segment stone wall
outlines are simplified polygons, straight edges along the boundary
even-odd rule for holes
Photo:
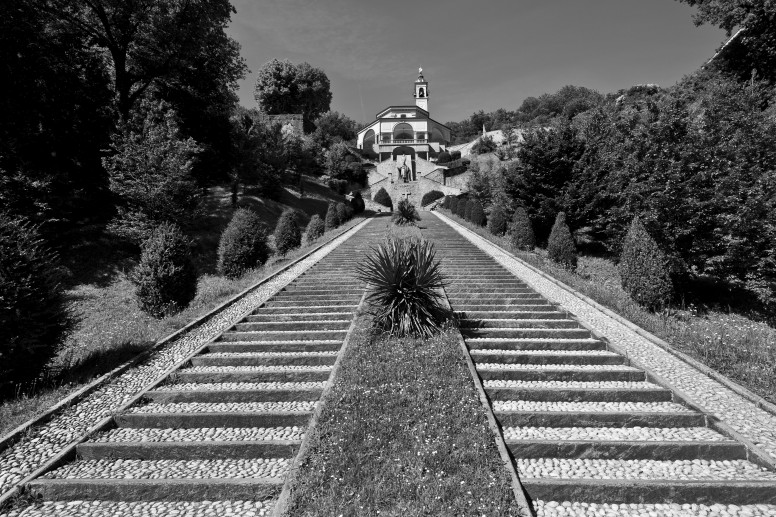
[[[417,180],[406,183],[399,181],[396,162],[390,159],[379,163],[376,170],[369,174],[369,186],[361,191],[364,198],[369,200],[381,188],[385,188],[395,205],[400,199],[408,198],[416,207],[420,208],[422,197],[428,192],[435,190],[439,191],[446,195],[457,195],[461,193],[461,187],[451,186],[444,178],[445,170],[434,163],[421,159],[417,157],[414,164]]]

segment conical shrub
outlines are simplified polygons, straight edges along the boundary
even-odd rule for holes
[[[414,226],[416,221],[420,221],[420,217],[414,205],[407,199],[403,199],[398,203],[397,208],[392,217],[392,222],[399,226]]]
[[[163,223],[152,231],[151,235],[143,244],[139,263],[129,276],[136,289],[135,293],[140,309],[157,318],[179,312],[186,307],[195,296],[197,287],[197,274],[191,259],[191,242],[175,224]]]
[[[74,321],[68,313],[65,291],[60,282],[59,258],[45,245],[39,234],[38,228],[26,220],[0,212],[0,394],[10,394],[13,388],[35,379],[58,350],[60,345],[72,328]]]
[[[350,205],[353,210],[353,214],[359,214],[364,212],[365,208],[365,203],[361,194],[358,190],[353,195],[352,199],[350,201]]]
[[[373,197],[373,201],[390,209],[393,210],[393,204],[389,194],[385,189],[381,187],[378,191]]]
[[[524,207],[519,206],[516,210],[513,216],[510,229],[510,236],[513,246],[517,249],[525,251],[533,251],[536,245],[535,236],[530,219]]]
[[[637,216],[632,222],[625,237],[618,267],[621,278],[623,289],[638,303],[652,310],[662,307],[670,300],[673,290],[672,282],[670,277],[668,259],[660,249],[657,243],[649,234]]]
[[[448,207],[447,207],[451,212],[453,214],[457,214],[458,203],[459,201],[457,197],[451,196],[449,200]]]
[[[306,241],[308,245],[312,243],[323,235],[325,230],[325,226],[323,221],[318,214],[313,215],[308,224],[306,230]]]
[[[340,225],[343,224],[352,218],[353,213],[352,208],[347,204],[341,202],[337,204],[337,217]]]
[[[261,266],[267,260],[269,253],[267,242],[267,229],[257,214],[248,208],[240,208],[234,212],[232,218],[222,234],[219,242],[217,270],[220,274],[230,278],[236,278],[244,274],[247,270]]]
[[[276,226],[274,234],[275,248],[280,255],[285,255],[292,250],[301,246],[301,231],[297,219],[296,213],[292,210],[286,210],[279,219]]]
[[[369,284],[370,288],[367,299],[374,311],[374,323],[377,327],[394,335],[428,337],[439,331],[442,325],[450,316],[443,307],[439,290],[444,287],[444,280],[439,263],[436,259],[433,244],[417,239],[391,239],[372,250],[360,264],[357,269],[357,278]]]
[[[475,200],[471,199],[466,202],[466,203],[463,216],[465,220],[471,222],[472,210],[474,206]]]
[[[333,203],[329,203],[326,214],[325,219],[325,230],[328,231],[332,230],[338,227],[340,223],[337,213],[337,206]]]
[[[456,214],[460,217],[465,219],[466,207],[467,209],[468,203],[468,199],[464,198],[463,199],[459,199],[459,201],[457,205],[457,210]]]
[[[491,211],[487,226],[490,233],[497,236],[500,236],[505,234],[507,230],[507,217],[503,208],[499,205],[494,205]]]
[[[564,212],[559,212],[553,226],[548,240],[547,253],[549,259],[569,269],[575,269],[577,264],[577,252],[575,243],[569,227],[566,221],[566,217]]]
[[[484,226],[486,223],[486,217],[483,208],[481,204],[478,200],[471,200],[472,206],[470,212],[470,221],[474,224],[478,226]]]

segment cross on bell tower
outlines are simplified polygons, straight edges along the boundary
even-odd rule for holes
[[[420,66],[418,77],[415,82],[414,89],[414,96],[416,100],[416,105],[427,112],[429,111],[428,100],[429,95],[428,84],[423,75],[423,70]]]

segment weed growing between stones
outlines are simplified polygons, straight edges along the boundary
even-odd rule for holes
[[[445,286],[439,262],[435,258],[435,252],[432,244],[419,239],[404,239],[390,238],[373,250],[357,267],[357,278],[370,285],[367,299],[373,306],[376,327],[396,336],[417,336],[428,337],[439,331],[443,323],[449,316],[441,303],[442,299],[440,290]]]
[[[508,474],[502,463],[459,345],[457,332],[449,331],[428,339],[412,339],[369,334],[369,321],[363,321],[343,359],[341,369],[315,429],[311,431],[309,452],[304,458],[289,501],[288,515],[375,515],[398,516],[445,515],[519,515],[519,509],[512,492]]]

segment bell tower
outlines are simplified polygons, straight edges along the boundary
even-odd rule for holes
[[[428,84],[423,75],[422,66],[419,70],[419,74],[414,86],[414,96],[417,104],[415,105],[428,112],[429,111],[428,100],[429,95]]]

